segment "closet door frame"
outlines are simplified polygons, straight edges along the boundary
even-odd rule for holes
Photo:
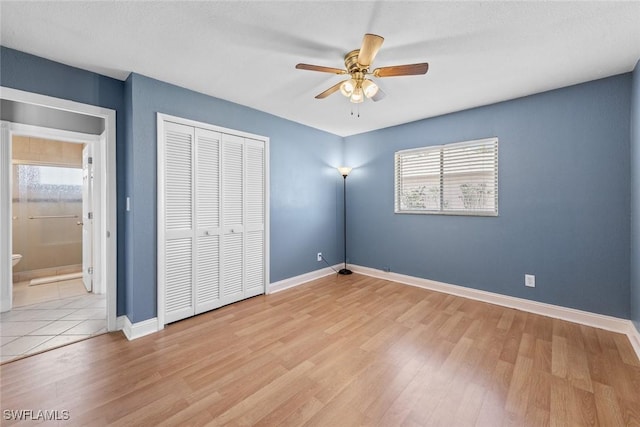
[[[163,140],[165,131],[165,122],[174,123],[231,135],[264,142],[264,274],[264,288],[262,293],[266,293],[270,275],[270,211],[269,202],[270,198],[269,189],[269,138],[264,136],[205,123],[161,113],[156,113],[157,119],[157,206],[156,210],[157,220],[157,310],[158,330],[163,329],[166,323],[165,314],[165,265],[164,260],[166,249],[165,244],[166,240],[165,229],[165,209],[166,205],[165,194],[165,173],[164,169],[165,153],[165,145]]]

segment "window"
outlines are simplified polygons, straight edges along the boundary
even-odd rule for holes
[[[399,151],[395,153],[395,213],[415,213],[490,216],[498,216],[498,138],[485,139]]]

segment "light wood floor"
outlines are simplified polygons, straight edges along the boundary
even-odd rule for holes
[[[329,277],[269,296],[260,296],[173,324],[160,332],[128,343],[121,333],[112,333],[0,366],[2,409],[28,409],[69,410],[70,421],[59,425],[186,425],[347,426],[366,425],[397,426],[601,425],[606,426],[640,425],[640,363],[624,335],[354,274],[347,277]]]

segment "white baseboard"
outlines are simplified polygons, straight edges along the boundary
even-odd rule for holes
[[[124,329],[125,319],[128,316],[124,315],[121,315],[116,318],[116,330],[122,330]]]
[[[119,329],[121,329],[127,338],[129,340],[133,340],[158,331],[158,322],[157,318],[148,319],[144,321],[133,324],[131,322],[127,316],[119,316],[117,320]]]
[[[128,317],[125,315],[117,317],[117,329],[123,331],[128,340],[132,340],[158,331],[162,328],[158,328],[158,319],[154,318],[133,324],[130,321]],[[268,288],[267,294],[270,294],[294,287],[331,274],[336,272],[329,267],[321,269],[283,280],[270,284]],[[333,267],[337,270],[340,268],[340,264]]]
[[[303,284],[335,273],[341,268],[342,264],[339,264],[332,267],[327,267],[283,280],[272,283],[268,286],[267,294],[271,294]]]
[[[640,360],[640,332],[631,321],[629,321],[630,325],[627,334],[631,343],[631,344],[639,358]]]
[[[451,284],[390,272],[386,272],[368,267],[350,265],[351,270],[356,273],[431,290],[463,297],[546,316],[620,333],[627,335],[640,360],[640,335],[631,321],[610,316],[539,302]]]

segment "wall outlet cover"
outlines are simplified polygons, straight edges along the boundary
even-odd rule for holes
[[[535,275],[525,274],[525,286],[530,287],[535,287]]]

